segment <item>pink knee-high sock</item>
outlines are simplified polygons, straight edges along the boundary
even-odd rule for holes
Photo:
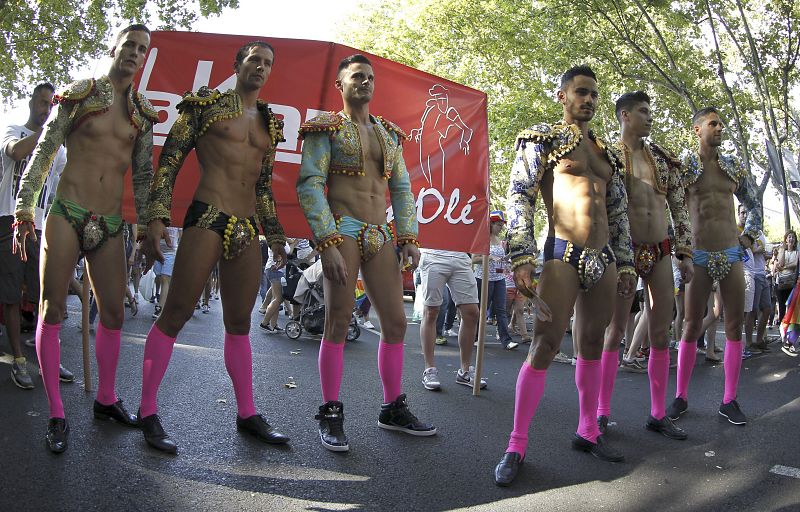
[[[696,362],[697,350],[697,341],[682,340],[679,345],[678,356],[677,381],[676,398],[681,398],[686,399],[690,380],[691,380],[692,372]]]
[[[174,346],[175,338],[164,334],[154,322],[148,334],[145,346],[142,375],[142,393],[139,412],[140,417],[146,417],[157,413],[157,393],[168,366]]]
[[[121,331],[109,329],[104,326],[102,322],[98,322],[95,343],[96,341],[95,349],[98,368],[98,388],[96,399],[101,405],[110,405],[114,403],[118,400],[115,390],[115,380],[118,361],[120,351]]]
[[[401,394],[402,384],[403,360],[404,346],[402,342],[392,344],[381,340],[378,352],[378,368],[383,387],[384,403],[388,403],[392,402]]]
[[[725,379],[723,403],[728,403],[736,399],[739,379],[742,362],[742,358],[743,344],[741,340],[737,341],[730,340],[726,340],[726,345],[724,355],[724,367]]]
[[[658,420],[662,419],[665,415],[665,411],[666,389],[669,376],[669,370],[670,358],[668,348],[661,348],[651,347],[648,367],[651,401],[651,416]]]
[[[510,436],[507,452],[517,452],[524,458],[527,448],[529,427],[544,391],[546,379],[546,370],[534,369],[528,362],[524,362],[519,372],[516,384],[514,420],[514,426]]]
[[[245,419],[257,414],[254,402],[252,380],[252,355],[249,334],[241,335],[235,335],[226,332],[224,339],[224,356],[225,366],[232,382],[237,403],[238,417]]]
[[[343,371],[343,357],[344,343],[334,343],[327,340],[323,339],[321,343],[318,359],[318,363],[323,399],[326,402],[339,400],[339,394]]]
[[[610,405],[619,364],[619,349],[611,351],[603,351],[601,358],[601,385],[596,416],[610,416]]]
[[[35,339],[37,356],[46,394],[48,399],[51,418],[65,418],[63,404],[60,393],[59,375],[60,371],[60,354],[59,333],[61,324],[46,324],[41,315],[38,321]]]
[[[602,372],[600,360],[588,360],[578,357],[576,367],[575,376],[575,380],[579,396],[579,421],[577,434],[585,439],[594,443],[600,435],[599,429],[596,418],[596,414],[598,406],[598,401],[601,384]]]

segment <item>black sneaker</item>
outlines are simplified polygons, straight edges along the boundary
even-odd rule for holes
[[[409,410],[405,394],[401,394],[395,401],[390,403],[381,405],[381,410],[378,421],[378,426],[385,429],[399,431],[416,436],[431,436],[437,434],[437,428],[432,425],[420,422]]]
[[[330,451],[341,452],[349,451],[349,444],[348,439],[343,429],[344,416],[343,411],[343,404],[338,401],[330,401],[319,407],[319,413],[314,418],[319,421],[319,432],[320,440],[323,446]]]
[[[783,344],[781,348],[782,351],[787,355],[791,357],[797,357],[800,353],[792,344]]]
[[[608,429],[609,417],[605,415],[602,415],[597,418],[598,427],[601,433],[601,434],[605,435],[606,434]]]
[[[678,440],[686,440],[688,436],[685,431],[675,425],[669,417],[666,415],[659,420],[655,419],[653,416],[649,416],[645,426],[649,430],[660,433],[666,437]]]
[[[523,458],[518,452],[506,452],[494,470],[495,482],[498,486],[505,487],[510,485],[516,477],[523,462]]]
[[[731,423],[735,425],[745,425],[747,421],[746,416],[742,413],[736,400],[732,400],[731,402],[721,404],[719,410],[719,414],[725,417]]]
[[[686,412],[688,408],[688,404],[687,400],[680,397],[676,397],[673,402],[668,408],[665,415],[673,421],[678,420],[680,416]]]

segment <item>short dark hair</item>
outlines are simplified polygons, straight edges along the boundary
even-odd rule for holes
[[[593,79],[593,80],[597,81],[597,77],[591,68],[587,65],[579,65],[571,68],[564,73],[561,78],[560,84],[560,88],[563,90],[569,82],[573,80],[577,76],[586,76]]]
[[[143,24],[131,24],[121,30],[118,34],[115,40],[115,44],[118,43],[121,38],[127,33],[133,31],[141,31],[146,32],[149,36],[151,32],[149,28]]]
[[[628,111],[634,107],[639,103],[645,103],[650,104],[651,102],[649,95],[642,91],[623,93],[616,101],[615,111],[617,119],[621,122],[621,115],[622,111]]]
[[[695,125],[702,119],[708,115],[714,113],[721,117],[719,111],[716,107],[710,106],[699,110],[693,115],[692,120],[692,124]]]
[[[47,82],[42,82],[44,83],[38,83],[33,90],[32,96],[34,96],[44,89],[48,90],[52,93],[55,93],[55,88],[51,83]]]
[[[361,54],[355,54],[345,58],[340,61],[337,71],[337,77],[340,72],[348,67],[354,63],[360,63],[372,66],[372,64],[369,59],[365,56]]]
[[[272,52],[274,60],[275,52],[273,46],[266,42],[262,41],[254,41],[246,44],[239,49],[236,55],[235,59],[235,63],[241,65],[244,59],[247,55],[250,50],[254,47],[259,47],[268,49]]]

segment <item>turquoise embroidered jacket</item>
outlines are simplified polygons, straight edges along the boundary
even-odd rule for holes
[[[569,125],[562,121],[553,125],[544,124],[525,130],[518,135],[516,144],[517,154],[512,168],[506,204],[509,234],[509,255],[513,266],[516,261],[533,256],[532,249],[535,245],[534,220],[536,198],[539,192],[541,181],[546,171],[554,169],[560,160],[579,145],[583,137],[579,128],[575,124]],[[617,268],[626,266],[633,267],[633,252],[627,210],[627,197],[623,181],[624,166],[616,152],[590,131],[589,136],[592,141],[605,151],[605,155],[612,168],[612,176],[606,188],[606,205],[609,233],[609,242],[616,258]]]
[[[718,161],[721,169],[737,186],[734,194],[737,198],[748,210],[742,234],[749,237],[753,241],[757,240],[763,224],[761,208],[756,189],[751,176],[744,167],[740,165],[737,159],[732,156],[718,154]],[[692,152],[684,155],[683,164],[683,178],[684,184],[687,189],[701,177],[704,171],[702,164],[702,160],[697,152]]]
[[[304,139],[300,172],[296,187],[300,204],[313,233],[316,245],[323,246],[340,237],[324,191],[329,174],[343,174],[353,176],[364,176],[363,153],[358,128],[344,112],[326,112],[303,124],[299,131]],[[415,199],[411,191],[410,180],[402,154],[402,141],[407,140],[407,135],[396,125],[378,116],[370,116],[373,126],[381,144],[383,156],[383,178],[387,180],[393,212],[398,244],[416,243],[418,234]]]
[[[167,226],[171,221],[171,209],[174,186],[179,172],[186,157],[196,145],[199,139],[211,125],[221,120],[237,118],[243,114],[242,98],[232,89],[224,93],[202,86],[196,93],[187,92],[177,107],[180,114],[171,129],[160,155],[156,174],[150,194],[149,219],[162,219]],[[265,102],[258,100],[257,107],[263,118],[271,139],[271,146],[264,154],[261,167],[261,172],[255,188],[256,202],[256,215],[269,245],[285,242],[286,238],[282,227],[278,219],[272,189],[272,176],[277,144],[283,141],[283,122],[276,117]]]
[[[60,146],[64,144],[70,133],[91,117],[107,112],[114,103],[114,89],[107,76],[96,79],[79,80],[67,86],[64,91],[54,96],[55,110],[46,124],[21,180],[19,191],[17,195],[15,216],[18,221],[33,221],[37,197],[51,168],[53,160]],[[152,157],[153,147],[152,128],[154,123],[158,122],[158,114],[145,96],[135,91],[133,83],[126,91],[130,124],[138,130],[132,154],[132,178],[137,220],[139,224],[147,224],[147,198],[153,175]]]

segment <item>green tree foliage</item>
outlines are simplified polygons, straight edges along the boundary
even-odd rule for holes
[[[394,2],[384,1],[363,3],[364,17],[343,28],[341,37],[355,46],[487,92],[489,100],[490,141],[492,145],[491,186],[493,202],[501,203],[506,192],[514,135],[529,124],[558,120],[562,111],[554,99],[558,76],[573,64],[588,63],[598,73],[602,99],[593,126],[600,134],[615,137],[618,129],[613,109],[614,99],[627,90],[643,90],[652,96],[656,123],[652,138],[677,152],[697,147],[690,123],[692,113],[708,104],[720,107],[732,130],[727,149],[736,151],[748,167],[766,179],[765,137],[788,146],[796,143],[797,128],[789,117],[789,91],[800,82],[796,66],[800,7],[794,0],[687,0],[683,1],[645,0],[411,0]],[[776,113],[777,122],[772,122],[771,112]]]
[[[0,94],[7,102],[30,91],[31,85],[44,80],[63,85],[72,79],[70,71],[110,51],[109,40],[115,30],[129,23],[145,23],[152,29],[189,28],[200,16],[206,17],[218,14],[226,7],[238,7],[238,0],[151,1],[143,0],[0,0],[0,27],[5,49],[0,55]]]

